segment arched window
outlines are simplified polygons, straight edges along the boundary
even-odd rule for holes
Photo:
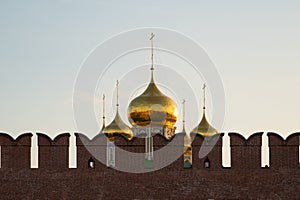
[[[210,161],[208,157],[207,156],[204,162],[205,169],[206,168],[210,168]]]
[[[91,168],[95,168],[95,162],[92,157],[91,157],[88,162],[88,167]]]

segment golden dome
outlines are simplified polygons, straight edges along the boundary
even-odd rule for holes
[[[128,109],[128,118],[130,122],[133,126],[139,126],[156,125],[160,126],[173,127],[177,120],[178,110],[177,112],[177,107],[174,101],[170,98],[163,94],[158,88],[153,80],[153,75],[151,81],[148,86],[146,90],[139,96],[130,102]]]
[[[196,133],[201,135],[205,137],[210,137],[214,135],[218,134],[218,131],[208,123],[208,122],[205,115],[206,103],[206,84],[203,84],[203,99],[203,114],[202,119],[197,127],[195,127],[192,131],[192,133]]]
[[[193,129],[192,132],[192,133],[196,133],[201,135],[205,137],[208,137],[218,134],[218,131],[213,127],[209,124],[206,118],[205,113],[204,114],[203,112],[203,116],[201,121],[198,126]],[[204,111],[205,112],[205,108]]]
[[[103,129],[102,133],[106,135],[110,141],[112,141],[114,140],[114,136],[117,134],[124,136],[127,140],[131,140],[133,137],[133,133],[130,127],[125,124],[121,118],[119,114],[118,109],[115,117],[113,121],[107,126]]]
[[[106,135],[110,141],[112,141],[114,140],[114,136],[118,134],[123,136],[128,140],[132,140],[133,136],[133,132],[129,126],[127,126],[121,118],[119,114],[118,108],[119,106],[118,97],[119,85],[119,81],[117,80],[116,84],[117,94],[116,115],[113,121],[107,126],[102,130],[102,133]]]
[[[154,64],[154,58],[153,39],[155,35],[151,32],[150,42],[151,40],[151,80],[146,90],[139,96],[130,102],[128,109],[128,118],[130,122],[133,126],[145,126],[152,125],[161,126],[165,126],[169,128],[173,128],[177,120],[178,110],[177,112],[177,107],[174,101],[170,98],[163,94],[158,88],[155,83],[153,78]]]

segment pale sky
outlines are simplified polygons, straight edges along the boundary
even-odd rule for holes
[[[131,29],[145,27],[160,27],[178,31],[190,37],[200,44],[207,52],[219,72],[225,88],[226,102],[224,126],[221,131],[237,131],[247,136],[256,131],[276,131],[286,136],[299,130],[300,94],[300,62],[299,58],[300,34],[300,5],[299,1],[196,1],[101,1],[56,0],[52,1],[1,1],[0,6],[0,22],[1,28],[0,47],[1,65],[0,82],[1,102],[0,106],[1,114],[0,119],[1,131],[16,136],[23,132],[44,132],[53,137],[61,132],[72,132],[77,131],[73,121],[72,96],[74,82],[82,62],[97,45],[113,35]],[[187,108],[187,121],[193,121],[187,129],[191,130],[202,114]],[[110,122],[112,110],[107,107],[108,119]]]

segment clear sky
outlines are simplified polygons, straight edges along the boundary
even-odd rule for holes
[[[9,133],[15,137],[21,133],[41,131],[46,133],[53,137],[61,132],[72,132],[76,131],[73,120],[72,97],[74,82],[82,62],[97,45],[113,35],[126,30],[143,27],[161,27],[175,30],[187,35],[192,38],[204,47],[218,69],[224,85],[226,98],[226,111],[223,131],[237,131],[247,136],[256,131],[276,131],[286,136],[299,130],[300,122],[300,86],[300,61],[299,57],[300,49],[300,2],[289,0],[218,1],[214,0],[208,1],[154,1],[138,0],[134,1],[66,0],[37,1],[0,1],[0,89],[1,97],[0,112],[0,131]],[[202,113],[196,113],[191,109],[187,109],[187,121],[198,121]],[[189,124],[188,130],[192,129],[196,124]],[[106,113],[113,113],[109,106]]]

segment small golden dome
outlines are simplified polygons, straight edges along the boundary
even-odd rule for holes
[[[206,85],[204,82],[203,87],[203,99],[203,114],[202,119],[198,125],[198,126],[194,128],[191,132],[192,133],[196,133],[201,135],[205,137],[210,137],[214,135],[218,134],[218,131],[208,123],[208,122],[205,115],[206,105]]]
[[[198,126],[193,129],[192,132],[192,133],[196,133],[201,135],[205,137],[210,137],[214,135],[218,134],[218,131],[213,127],[209,124],[206,118],[205,113],[204,113],[201,121]],[[202,111],[205,112],[205,110]]]
[[[130,127],[125,124],[121,118],[119,114],[118,109],[115,117],[113,121],[107,126],[103,129],[102,133],[106,135],[110,141],[112,141],[114,140],[114,136],[117,134],[124,136],[127,140],[132,140],[133,136],[133,133]]]
[[[133,126],[139,126],[156,125],[160,126],[173,127],[177,121],[177,117],[178,113],[176,104],[173,100],[162,93],[158,88],[153,80],[153,76],[146,90],[139,96],[130,102],[128,109],[128,118],[130,122]]]
[[[127,126],[121,118],[119,114],[118,108],[119,106],[118,93],[119,95],[119,82],[117,79],[116,84],[117,94],[116,115],[113,121],[107,126],[103,129],[102,133],[106,135],[110,141],[114,141],[114,136],[118,134],[124,136],[128,141],[132,140],[133,136],[133,132],[129,126]]]

